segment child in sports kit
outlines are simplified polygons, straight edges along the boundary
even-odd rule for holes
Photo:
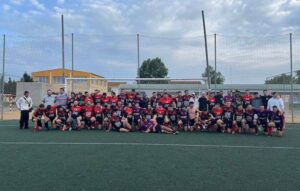
[[[234,109],[231,105],[231,101],[225,101],[225,105],[223,107],[223,115],[222,119],[225,125],[225,131],[226,131],[230,134],[235,134],[235,133],[238,129],[233,125],[234,117]]]
[[[180,108],[178,111],[178,119],[177,130],[179,131],[183,131],[181,130],[187,131],[188,129],[188,114],[187,107],[182,107],[184,108]]]
[[[246,108],[247,108],[247,106],[251,104],[252,96],[249,91],[250,90],[246,90],[246,92],[242,97],[243,103],[243,107]]]
[[[176,103],[176,107],[178,108],[182,108],[184,106],[183,101],[183,97],[181,92],[179,90],[177,97],[175,99]]]
[[[267,135],[268,131],[268,121],[270,114],[270,112],[265,109],[264,105],[261,105],[258,110],[255,111],[255,112],[257,115],[257,125],[262,127],[265,134]]]
[[[102,106],[106,107],[107,106],[109,105],[110,99],[107,95],[108,94],[104,93],[103,94],[101,98],[101,102]]]
[[[42,130],[43,128],[44,119],[43,118],[45,110],[44,105],[45,104],[40,104],[38,108],[33,112],[32,120],[34,123],[33,133],[34,132],[36,132],[38,130]]]
[[[242,105],[238,105],[236,111],[235,109],[234,118],[233,124],[234,128],[238,128],[238,132],[240,133],[245,132],[244,126],[243,124],[245,123],[244,114],[244,110]]]
[[[113,110],[110,105],[111,104],[106,104],[108,105],[102,106],[104,107],[103,112],[104,121],[103,124],[104,129],[106,129],[106,131],[109,127],[110,123],[110,119],[112,115],[113,111]]]
[[[133,125],[135,129],[135,130],[139,130],[139,129],[141,126],[142,110],[143,112],[142,107],[141,109],[139,103],[135,103],[135,107],[133,109],[133,117],[134,121],[133,119],[134,125]]]
[[[272,108],[272,112],[270,114],[270,122],[268,128],[268,136],[272,136],[273,128],[275,128],[277,130],[279,138],[280,137],[282,137],[284,133],[284,115],[279,110],[277,106],[273,106]]]
[[[221,106],[220,108],[220,104],[217,103],[215,106],[214,108],[213,106],[212,113],[212,120],[209,130],[213,132],[215,132],[215,131],[224,133],[225,132],[224,123],[222,120],[223,114],[223,110]]]
[[[177,135],[178,133],[179,132],[171,129],[171,128],[161,125],[159,125],[155,119],[147,119],[143,124],[141,128],[141,131],[147,133],[159,133],[172,134]]]
[[[67,125],[68,113],[64,107],[60,106],[58,106],[57,109],[57,116],[54,121],[55,121],[55,124],[56,128],[62,131],[65,131],[67,129]]]
[[[183,105],[184,107],[188,107],[189,106],[189,102],[191,101],[189,101],[191,96],[188,94],[188,90],[185,90],[184,93],[183,98],[182,96],[183,100]]]
[[[153,110],[151,104],[150,106],[150,102],[147,107],[147,109],[146,107],[143,111],[143,115],[141,116],[143,116],[143,120],[150,119],[154,118],[153,117]]]
[[[244,112],[245,119],[243,125],[244,127],[242,128],[246,129],[246,126],[247,124],[250,131],[250,133],[258,135],[257,118],[256,120],[257,116],[258,115],[256,115],[254,110],[251,105],[248,105],[246,109],[245,110],[245,114]]]
[[[169,105],[166,115],[166,117],[167,115],[170,121],[170,124],[171,128],[172,128],[176,127],[178,119],[177,121],[177,117],[178,113],[176,109],[176,108],[173,107],[175,106]]]
[[[108,99],[110,99],[109,102],[110,103],[112,108],[115,109],[115,105],[116,106],[118,101],[118,97],[117,97],[115,92],[111,92],[111,97]]]
[[[94,94],[94,102],[97,106],[98,102],[100,105],[102,102],[102,96],[100,92],[96,92],[98,93]]]
[[[73,106],[74,102],[77,98],[75,93],[73,92],[71,92],[71,96],[67,99],[67,103],[69,109],[70,108]]]
[[[214,92],[213,94],[212,92],[208,94],[208,100],[207,98],[208,102],[208,110],[211,111],[212,111],[212,110],[215,105],[216,100],[215,99]]]
[[[164,107],[162,108],[167,109],[169,105],[172,105],[173,99],[166,93],[163,94],[165,95],[161,98],[160,97],[159,103]]]
[[[69,131],[70,130],[80,130],[82,126],[81,127],[81,122],[82,116],[81,118],[82,107],[78,105],[78,101],[75,101],[74,104],[75,105],[70,108],[70,116],[68,120],[68,121],[70,125]]]
[[[111,119],[110,117],[110,122],[109,129],[107,130],[108,132],[112,130],[114,130],[120,132],[130,132],[131,129],[127,126],[123,124],[122,119],[120,116],[118,116],[117,112],[114,111],[112,114]]]
[[[123,109],[123,120],[122,118],[123,124],[124,124],[132,129],[133,123],[133,110],[131,102],[128,102],[127,106]]]
[[[155,112],[156,116],[156,120],[159,125],[163,125],[164,124],[164,120],[166,112],[166,110],[161,106],[163,105],[159,104],[156,109]]]
[[[48,124],[50,121],[50,127],[54,129],[55,127],[56,129],[55,125],[54,120],[56,117],[56,105],[50,106],[52,105],[48,105],[45,110],[44,112],[45,118],[44,120],[45,124],[45,128],[48,129],[49,129],[49,124]]]
[[[188,130],[192,132],[193,132],[196,124],[197,110],[194,106],[194,102],[189,102],[189,107],[187,108],[188,116]]]
[[[123,90],[121,90],[120,94],[117,96],[119,101],[120,101],[122,106],[124,107],[126,104],[126,102],[127,96]]]
[[[151,106],[153,109],[157,107],[158,103],[158,100],[156,92],[153,92],[151,98],[150,97],[150,102]]]
[[[83,106],[84,105],[84,101],[85,97],[82,93],[83,92],[79,92],[77,96],[77,99],[75,99],[79,102],[78,103],[79,106]],[[73,104],[74,106],[74,101]]]
[[[92,105],[91,104],[90,100],[88,100],[85,106],[82,107],[82,120],[84,123],[84,127],[90,130],[90,129],[94,129],[96,128],[96,124],[95,122],[96,120],[94,116],[94,106]]]
[[[200,126],[200,128],[199,126],[200,130],[205,131],[203,130],[207,130],[207,129],[211,124],[211,113],[210,115],[209,111],[203,111],[199,113],[199,118],[198,122]]]
[[[96,127],[99,129],[102,129],[103,121],[103,114],[104,108],[102,107],[100,102],[99,101],[93,109],[93,112],[95,116],[96,123]]]

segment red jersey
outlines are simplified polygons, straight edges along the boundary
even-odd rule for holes
[[[94,115],[93,114],[94,109],[92,105],[88,105],[90,106],[84,106],[83,109],[83,113],[84,117],[89,119],[90,118]]]
[[[95,94],[94,96],[94,100],[95,104],[100,103],[101,103],[102,97],[102,95],[100,94]]]
[[[110,102],[113,106],[117,106],[116,105],[118,101],[118,99],[115,95],[114,97],[110,97]]]
[[[55,105],[51,106],[52,107],[48,110],[49,109],[45,109],[45,115],[50,118],[57,116],[56,115],[56,106]]]
[[[165,114],[166,110],[163,108],[158,108],[155,110],[158,118],[162,118]]]
[[[222,108],[218,108],[214,107],[212,110],[212,114],[213,114],[215,118],[221,119],[223,114],[223,109]]]
[[[89,100],[92,105],[93,103],[93,98],[91,97],[86,97],[85,96],[84,101],[86,104]]]
[[[124,110],[125,115],[128,116],[129,115],[130,117],[133,113],[133,109],[130,107],[125,107]]]
[[[82,107],[80,106],[72,106],[71,109],[71,115],[74,117],[78,117],[80,114],[82,110]]]
[[[244,103],[245,104],[250,104],[252,99],[252,96],[250,95],[244,95],[243,97],[242,95],[242,99]]]
[[[128,99],[133,101],[133,100],[135,97],[135,93],[133,92],[131,92],[127,94]]]
[[[101,101],[103,105],[104,103],[105,105],[109,103],[110,100],[108,96],[104,96],[106,97],[102,97]]]
[[[166,97],[168,98],[163,97],[162,98],[161,97],[159,101],[164,107],[168,107],[172,102],[173,101],[171,97]]]
[[[96,117],[101,117],[103,113],[103,109],[102,106],[98,107],[100,106],[95,106],[93,110],[94,113]]]
[[[33,114],[33,116],[38,117],[42,117],[44,113],[45,110],[40,108],[37,108]]]

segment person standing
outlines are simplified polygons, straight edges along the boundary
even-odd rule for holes
[[[267,109],[268,105],[268,101],[272,98],[271,94],[270,96],[268,90],[264,90],[263,92],[263,96],[261,96],[261,99],[265,109]]]
[[[33,104],[31,97],[29,97],[29,92],[27,91],[25,91],[23,96],[18,99],[16,103],[17,107],[21,112],[20,119],[20,129],[28,129],[29,114],[32,108]]]
[[[47,95],[43,97],[42,102],[47,108],[48,105],[53,106],[55,103],[55,99],[56,99],[54,95],[52,94],[52,90],[50,89],[47,90]]]
[[[206,96],[208,95],[204,92],[201,94],[201,96],[198,100],[199,111],[208,111],[208,107],[209,103]]]
[[[60,88],[60,90],[59,94],[55,97],[55,101],[56,105],[61,106],[65,108],[67,108],[67,103],[68,97],[66,93],[65,92],[64,88]]]

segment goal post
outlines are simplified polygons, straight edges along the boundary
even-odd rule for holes
[[[137,92],[143,92],[149,94],[152,92],[161,92],[165,91],[167,92],[174,93],[180,91],[188,90],[197,94],[203,91],[208,91],[207,78],[65,78],[65,84],[64,84],[66,92],[69,94],[72,92],[88,92],[93,93],[96,89],[98,90],[109,93],[113,91],[117,93],[121,90],[127,91],[131,91],[133,88]]]

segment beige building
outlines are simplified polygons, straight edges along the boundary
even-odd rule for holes
[[[108,84],[106,80],[102,80],[100,79],[104,77],[91,73],[82,71],[73,70],[75,71],[73,71],[65,68],[64,73],[65,78],[71,78],[72,76],[75,78],[95,78],[95,80],[88,80],[82,79],[70,80],[66,81],[68,82],[67,88],[69,94],[72,91],[77,92],[81,91],[82,92],[87,91],[92,92],[96,89],[98,89],[102,92],[107,92],[108,90]],[[32,72],[32,77],[35,82],[40,82],[49,84],[51,88],[54,91],[58,91],[60,87],[64,87],[65,81],[64,83],[63,76],[63,70],[60,68],[57,69],[48,70],[42,71]]]

